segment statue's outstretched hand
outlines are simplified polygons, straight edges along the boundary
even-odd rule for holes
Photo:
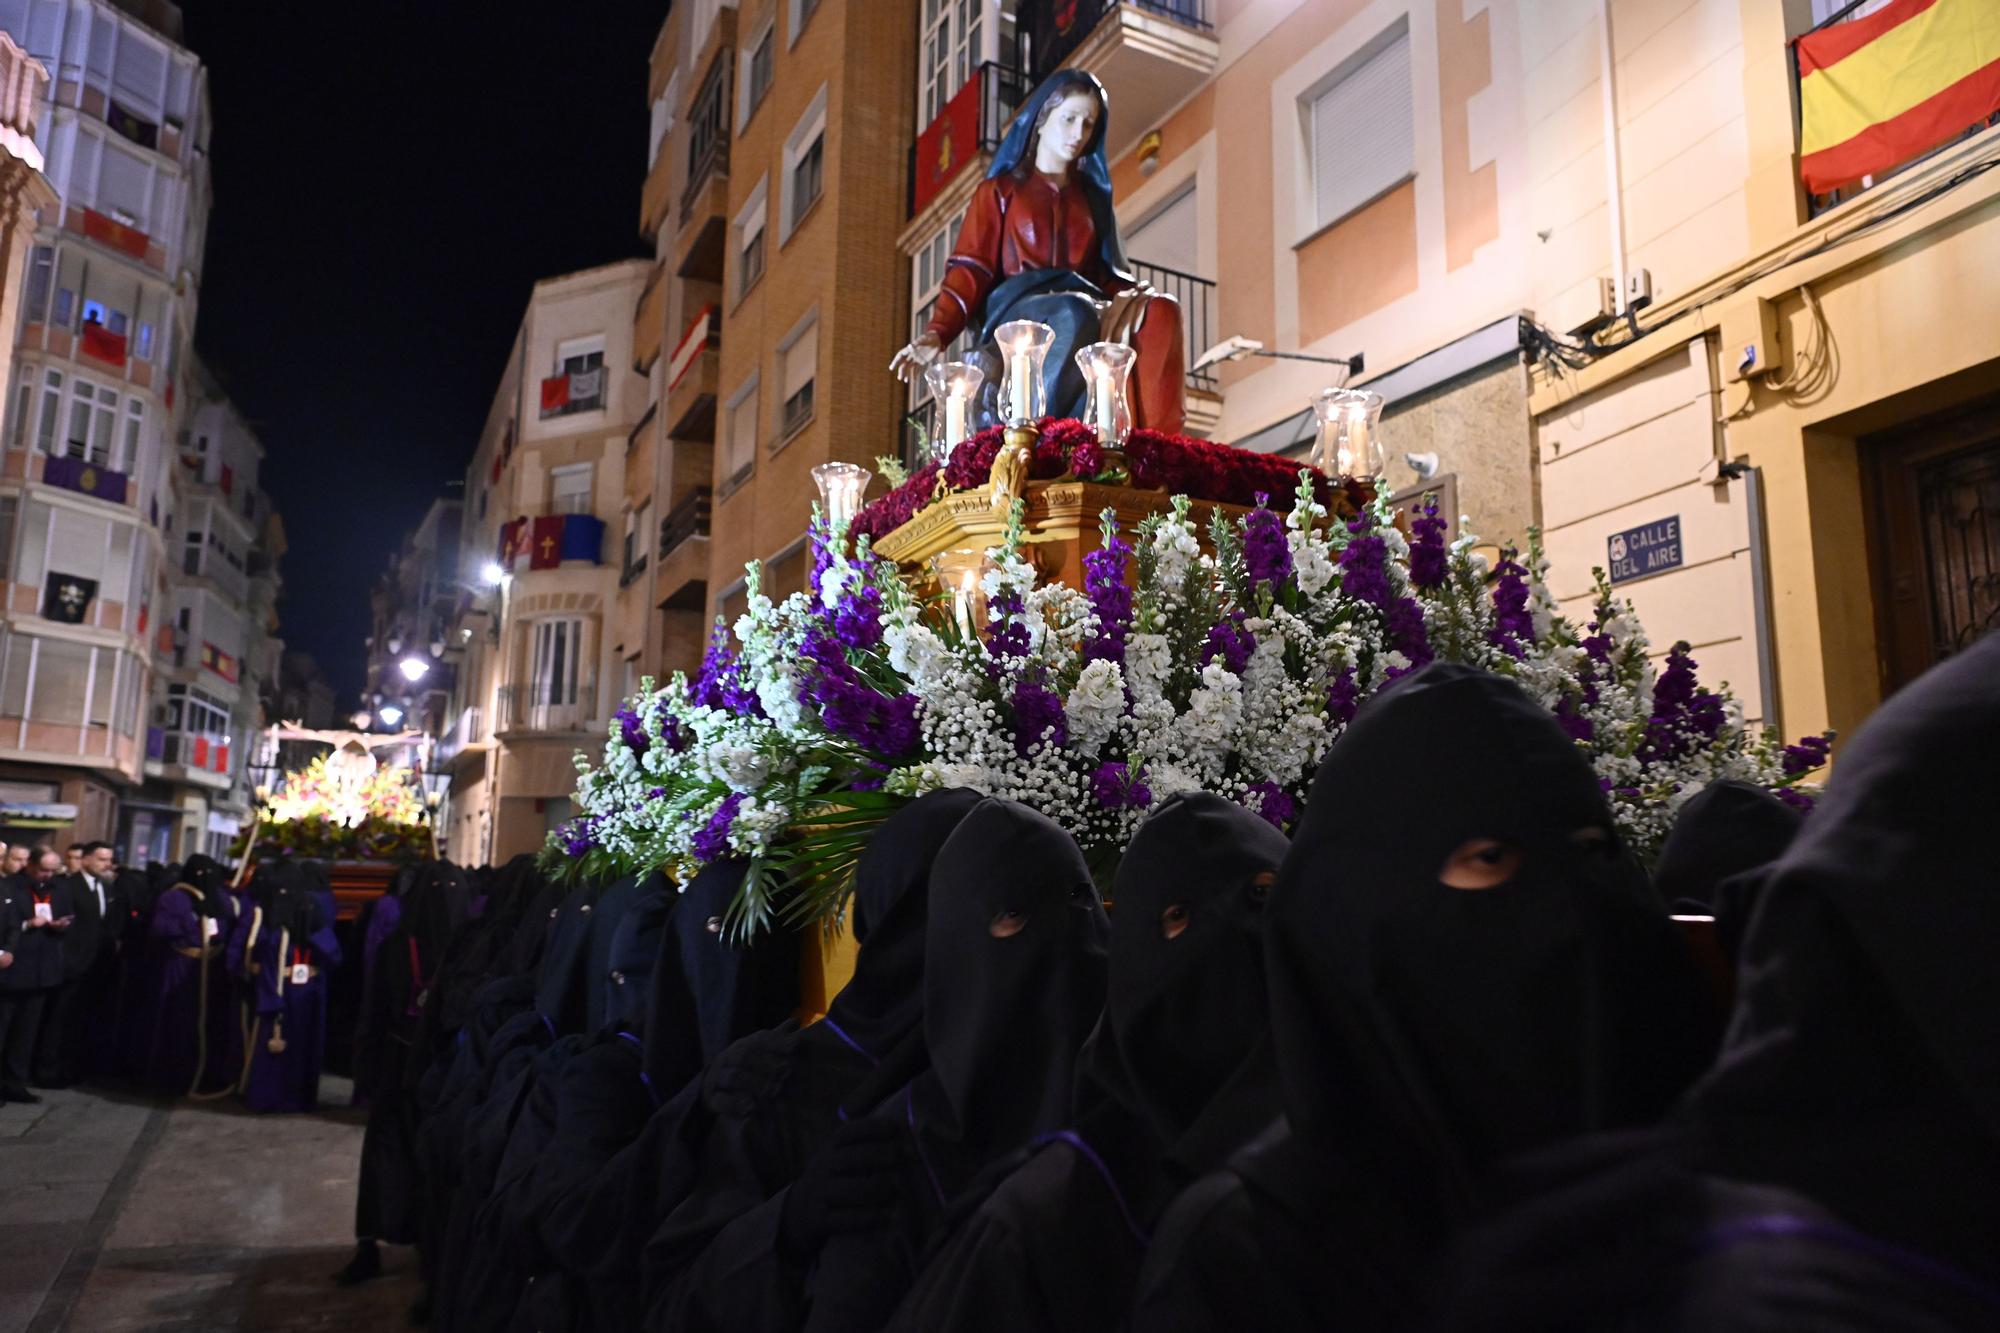
[[[941,352],[941,344],[934,334],[926,332],[896,353],[890,365],[891,372],[904,382],[908,382],[923,371]]]

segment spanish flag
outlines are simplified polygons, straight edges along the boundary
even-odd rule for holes
[[[1957,136],[2000,111],[2000,4],[1992,0],[1894,0],[1880,10],[1849,22],[1832,24],[1796,38],[1801,124],[1801,179],[1808,190],[1819,194],[1891,168]]]

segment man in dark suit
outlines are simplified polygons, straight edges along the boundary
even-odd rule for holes
[[[39,848],[31,853],[26,871],[0,888],[8,900],[1,912],[13,921],[13,943],[7,948],[11,961],[0,973],[0,1099],[29,1103],[41,1100],[27,1089],[31,1058],[48,999],[64,981],[63,935],[74,922],[74,894],[57,876],[63,859],[53,848]]]
[[[77,847],[79,869],[58,879],[67,891],[74,922],[63,934],[64,979],[48,1001],[34,1055],[33,1070],[37,1085],[54,1088],[69,1087],[83,1077],[110,1070],[113,1014],[107,1003],[115,1001],[117,951],[124,916],[111,887],[113,852],[107,843],[95,841]]]

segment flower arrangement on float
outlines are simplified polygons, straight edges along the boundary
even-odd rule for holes
[[[726,919],[732,933],[841,918],[858,858],[875,828],[903,802],[954,785],[1027,803],[1071,831],[1099,872],[1107,874],[1145,813],[1179,791],[1211,790],[1290,828],[1321,760],[1366,698],[1431,659],[1454,660],[1509,675],[1549,710],[1591,758],[1627,843],[1643,858],[1656,851],[1680,804],[1713,780],[1741,778],[1809,806],[1801,780],[1826,759],[1829,735],[1784,745],[1773,731],[1749,727],[1729,690],[1703,688],[1687,644],[1675,644],[1656,673],[1639,620],[1600,574],[1592,618],[1580,627],[1557,613],[1539,546],[1503,550],[1494,569],[1429,501],[1402,532],[1386,502],[1277,459],[1135,430],[1122,457],[1097,453],[1088,426],[1041,422],[1029,474],[1089,476],[1102,467],[1178,484],[1169,505],[1122,531],[1106,509],[1100,548],[1085,556],[1082,589],[1039,580],[1025,548],[1020,497],[976,587],[922,593],[871,545],[915,513],[937,488],[977,484],[999,446],[999,431],[970,436],[857,515],[814,521],[808,589],[774,602],[748,567],[749,608],[731,629],[719,622],[699,671],[643,687],[616,712],[601,760],[578,754],[577,816],[551,837],[544,861],[554,873],[599,878],[661,867],[682,878],[718,858],[746,858],[751,868]],[[1247,483],[1255,508],[1196,524],[1191,498],[1227,499]],[[1281,474],[1291,489],[1261,489]]]
[[[333,754],[314,757],[304,768],[287,774],[275,793],[259,789],[257,818],[232,845],[231,859],[240,859],[248,853],[253,836],[260,855],[340,860],[405,860],[433,854],[427,804],[409,768],[375,764],[369,755],[337,750]]]

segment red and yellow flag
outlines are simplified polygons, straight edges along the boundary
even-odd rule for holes
[[[1795,42],[1800,81],[1801,179],[1808,190],[1819,194],[1893,167],[1961,133],[2000,111],[2000,5],[1993,0],[1895,0],[1880,10],[1852,21],[1830,25],[1800,37]]]

